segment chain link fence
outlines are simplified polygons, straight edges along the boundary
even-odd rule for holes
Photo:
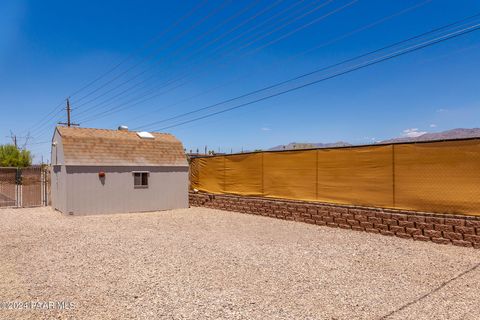
[[[443,213],[480,215],[480,139],[463,139],[442,141],[391,144],[290,151],[271,151],[197,158],[191,160],[190,175],[191,187],[205,192],[313,201],[342,204],[371,206]]]
[[[0,207],[28,207],[49,205],[50,195],[50,172],[47,167],[39,166],[31,166],[33,167],[21,168],[10,168],[0,167]]]

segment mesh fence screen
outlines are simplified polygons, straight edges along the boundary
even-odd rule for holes
[[[191,187],[205,192],[292,199],[415,210],[444,213],[480,215],[480,139],[427,142],[418,143],[291,151],[251,153],[191,159]]]

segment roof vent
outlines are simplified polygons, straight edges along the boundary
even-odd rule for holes
[[[154,139],[154,137],[151,133],[147,132],[137,132],[137,134],[140,138],[145,139]]]
[[[124,131],[128,131],[128,126],[122,125],[121,124],[118,128],[118,130]]]

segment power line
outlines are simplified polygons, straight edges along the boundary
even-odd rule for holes
[[[50,115],[55,114],[52,116],[54,116],[60,112],[62,110],[57,110],[59,107],[60,109],[64,102],[62,100],[62,102],[57,105],[56,105],[54,109],[48,113],[43,117],[35,124],[29,129],[34,130],[35,130],[40,127],[45,123],[45,120],[49,120]],[[57,111],[57,113],[54,112]]]
[[[162,36],[167,33],[173,28],[177,25],[181,23],[194,13],[206,3],[208,2],[208,0],[204,0],[183,16],[148,42],[138,50],[132,53],[124,59],[102,74],[96,78],[80,88],[73,92],[69,96],[71,97],[76,95],[80,92],[89,87],[106,76],[111,73],[130,60],[134,57],[136,52],[142,52],[148,48],[152,45]],[[36,130],[44,125],[49,123],[52,118],[62,110],[56,110],[63,105],[63,100],[50,112],[44,117],[36,124],[32,128]],[[51,114],[56,113],[53,115]],[[54,112],[57,111],[57,113]]]
[[[47,132],[47,130],[51,130],[50,125],[52,124],[56,125],[59,122],[63,120],[63,116],[59,116],[61,117],[53,118],[52,117],[52,122],[47,124],[40,129],[39,127],[38,131],[34,134],[34,136],[39,137],[43,135],[43,134]],[[59,113],[64,111],[65,109],[63,108],[59,110]]]
[[[134,52],[129,54],[126,58],[122,60],[111,68],[96,78],[69,95],[71,98],[77,94],[92,85],[117,69],[122,65],[130,60],[134,57],[137,52],[143,52],[160,39],[163,35],[167,34],[170,30],[184,21],[193,14],[197,11],[204,5],[209,1],[205,0],[198,4],[183,16],[161,32],[156,36],[150,40],[138,50]]]
[[[156,76],[156,74],[154,74],[141,81],[114,95],[99,103],[89,107],[81,111],[78,115],[84,114],[100,106],[105,107],[104,103],[109,102],[107,106],[112,103],[111,99],[116,98],[123,95],[133,89],[146,82]],[[259,0],[253,1],[244,8],[233,15],[219,24],[210,29],[199,36],[192,42],[191,42],[185,47],[184,45],[183,49],[187,48],[205,36],[232,20],[249,10],[257,5]],[[149,70],[148,69],[143,72],[121,83],[106,91],[100,95],[88,101],[77,106],[79,108],[96,100],[119,88],[135,79]],[[183,47],[181,47],[169,55],[172,55]],[[164,62],[163,60],[159,60],[158,62]]]
[[[324,47],[358,33],[371,28],[393,18],[401,15],[416,9],[429,3],[434,0],[426,0],[419,3],[384,17],[376,21],[356,29],[349,32],[326,42],[309,49],[297,55],[293,56],[293,58],[297,58],[297,57],[319,49]]]
[[[98,119],[98,116],[107,115],[113,113],[115,109],[126,109],[120,107],[131,102],[145,97],[153,93],[157,90],[165,87],[171,85],[171,84],[186,78],[191,74],[192,70],[189,70],[181,76],[160,84],[157,88],[152,89],[138,97],[137,98],[109,109],[96,114],[86,119],[81,120],[84,122],[93,119]],[[140,84],[147,81],[150,77],[123,91],[119,94],[115,95],[113,98],[117,97],[121,95]],[[278,0],[278,1],[264,9],[260,12],[264,13],[266,12],[280,3],[285,0]],[[95,107],[99,106],[104,108],[105,107],[112,104],[113,101],[102,106],[102,102],[96,105],[89,108],[89,110]],[[149,100],[158,96],[166,92],[161,92],[161,94],[157,94],[145,100]],[[185,83],[174,88],[182,87]],[[246,20],[251,22],[251,17]],[[259,13],[256,13],[255,16],[259,16]],[[194,56],[193,52],[189,57]],[[84,113],[88,110],[83,110],[85,111],[80,113]],[[243,25],[245,21],[241,23]]]
[[[227,41],[223,42],[220,46],[216,48],[214,52],[216,52],[223,48],[227,46],[231,43],[247,34],[260,28],[268,22],[275,19],[280,15],[280,16],[285,12],[289,12],[293,9],[300,4],[304,2],[304,0],[300,0],[287,7],[261,22],[257,23],[248,29],[235,36]],[[282,22],[286,19],[284,18],[277,20],[280,24],[285,24]],[[213,40],[215,42],[224,37],[223,35]],[[249,22],[254,19],[261,15],[253,16]],[[308,3],[307,7],[311,5],[313,3]],[[303,7],[302,10],[306,9],[306,7]],[[203,49],[202,47],[199,49]],[[287,18],[288,20],[288,15]]]
[[[195,51],[192,55],[196,55],[199,52],[212,44],[217,42],[222,39],[226,36],[231,34],[240,28],[261,16],[262,15],[267,12],[279,5],[284,0],[277,0],[277,1],[266,7],[262,10],[258,12],[244,21],[238,25],[228,30],[219,36],[206,43]],[[298,0],[289,6],[274,14],[265,20],[255,24],[252,28],[248,29],[233,38],[236,39],[251,31],[259,28],[266,23],[274,19],[285,12],[289,12],[294,8],[303,3],[306,0]]]
[[[337,63],[324,67],[320,68],[308,73],[274,84],[251,92],[229,99],[222,101],[218,103],[201,108],[191,111],[166,119],[157,121],[150,124],[149,125],[157,124],[173,120],[189,115],[213,108],[243,98],[262,92],[272,89],[291,82],[295,81],[320,72],[330,69],[334,68],[343,64],[357,60],[362,58],[385,50],[419,38],[450,27],[459,23],[463,22],[465,20],[461,20],[454,23],[446,25],[407,39],[381,48]],[[475,16],[465,19],[468,20]]]
[[[86,109],[81,111],[79,114],[83,114],[100,106],[105,107],[104,104],[113,98],[115,98],[122,95],[153,78],[157,75],[153,74],[140,82],[107,99],[97,104]],[[103,94],[77,106],[77,108],[83,107],[83,106],[96,100],[101,97],[126,84],[134,80],[151,69],[147,69],[132,77],[128,78],[128,79],[112,88]],[[272,8],[285,0],[279,0],[273,4],[267,7],[267,9]],[[164,87],[164,85],[168,85],[171,81],[166,83],[162,83],[159,89]],[[195,52],[188,55],[187,59],[193,56],[195,56]],[[213,29],[217,29],[218,25],[210,30],[206,32],[206,33],[210,33]],[[205,33],[193,41],[195,42],[198,41]],[[155,65],[161,62],[165,62],[163,60],[159,60]],[[246,9],[249,9],[253,6],[249,5]],[[109,102],[106,106],[111,105],[111,101]],[[263,13],[269,10],[262,10]],[[256,1],[252,3],[256,6]],[[184,75],[183,78],[178,79],[181,80],[186,77]],[[185,75],[189,75],[188,71]],[[187,47],[188,47],[192,44],[190,43]],[[171,56],[174,53],[170,53]],[[177,81],[176,79],[172,81]],[[198,52],[198,50],[195,51]]]
[[[353,0],[345,5],[338,8],[330,12],[315,19],[308,23],[303,25],[304,28],[323,19],[342,10],[347,7],[352,5],[359,0]],[[263,34],[259,37],[258,37],[244,45],[245,46],[240,47],[240,50],[250,46],[250,45],[259,41],[280,30],[284,29],[287,25],[282,24],[278,27],[267,33]],[[296,17],[293,20],[289,21],[289,25],[317,11],[330,3],[334,0],[329,0],[316,7],[311,10],[304,13]]]
[[[84,122],[90,121],[95,119],[96,120],[101,116],[106,116],[115,112],[120,111],[119,106],[117,106],[104,111],[99,113],[89,118],[81,120]],[[330,12],[320,17],[315,19],[316,21],[317,22],[321,20],[346,8],[354,3],[359,0],[355,0],[339,8],[337,8]],[[292,23],[297,20],[298,17],[294,17],[296,18],[292,21],[287,22],[289,23],[283,24],[281,26],[282,28],[286,26]],[[318,9],[324,6],[330,2],[332,1],[328,1],[325,3],[323,3],[313,9]],[[314,12],[314,10],[310,10],[307,14],[310,14]],[[276,28],[277,32],[281,28]],[[302,17],[306,16],[305,14],[300,17]],[[145,99],[149,101],[150,98]],[[151,93],[147,93],[146,95],[150,94]],[[228,53],[232,51],[231,49]],[[121,108],[123,109],[121,110],[125,109],[127,108]],[[167,81],[167,85],[169,84]],[[121,105],[125,105],[125,102],[124,104]],[[180,80],[182,79],[181,77]],[[178,80],[173,80],[176,81]]]
[[[53,118],[54,118],[58,115],[64,110],[62,106],[64,102],[62,100],[62,103],[58,104],[53,111],[49,113],[42,122],[40,122],[32,127],[31,128],[32,132],[35,132],[34,136],[35,135],[43,129],[51,124]]]
[[[281,37],[271,41],[261,46],[250,52],[248,53],[250,54],[254,53],[266,47],[278,42],[287,37],[302,30],[323,19],[356,3],[359,0],[354,0],[339,8],[335,11],[331,12],[312,21],[289,32],[285,34]]]
[[[213,10],[209,12],[206,16],[201,19],[194,24],[193,24],[187,29],[180,33],[180,35],[169,45],[163,46],[145,59],[143,59],[139,62],[116,76],[112,79],[106,82],[94,90],[83,96],[75,101],[75,105],[76,104],[95,93],[104,88],[132,70],[143,63],[145,61],[150,60],[155,57],[161,52],[183,37],[183,36],[196,28],[207,20],[212,16],[218,13],[225,5],[232,0],[224,0],[221,5],[217,7]],[[147,69],[142,72],[135,75],[133,78],[134,79],[145,73],[149,69]],[[160,60],[157,60],[157,64]]]
[[[26,145],[39,145],[44,144],[51,143],[51,141],[42,141],[38,142],[29,143]]]
[[[427,47],[434,45],[465,34],[473,32],[480,29],[480,24],[476,24],[476,25],[465,28],[459,31],[454,32],[423,43],[403,50],[379,59],[365,63],[365,64],[355,66],[347,70],[301,85],[273,94],[248,102],[222,110],[199,117],[161,128],[157,131],[168,129],[217,115],[253,104],[259,102],[291,92],[334,78],[380,63]],[[419,36],[413,37],[418,38]]]
[[[292,60],[298,57],[306,54],[319,48],[322,48],[332,44],[348,37],[359,32],[366,30],[407,12],[411,11],[432,1],[433,0],[427,0],[420,3],[386,16],[380,19],[361,27],[353,30],[345,34],[323,43],[307,50],[294,55],[288,58],[287,61]],[[247,74],[236,78],[226,83],[223,83],[200,93],[181,100],[169,105],[165,107],[160,108],[156,111],[164,110],[179,104],[179,103],[187,101],[220,88],[231,84],[237,81],[250,76],[254,72],[250,72]],[[143,128],[147,128],[160,122],[156,121],[151,123],[139,126],[133,129],[135,130]],[[135,120],[142,117],[146,115],[152,115],[149,111],[141,115],[130,119],[131,120]],[[286,63],[283,61],[278,63],[274,65],[280,65]]]
[[[157,92],[154,96],[146,98],[140,101],[135,101],[139,99],[138,98],[138,97],[132,99],[128,101],[113,108],[104,111],[93,115],[91,116],[80,120],[81,123],[85,123],[93,120],[97,120],[104,117],[116,112],[118,112],[130,107],[134,106],[136,104],[141,103],[160,96],[165,94],[184,85],[185,85],[185,83],[181,83],[181,84],[175,86],[169,89],[163,91]],[[137,102],[133,105],[129,104],[133,102]],[[117,110],[112,110],[115,109]]]

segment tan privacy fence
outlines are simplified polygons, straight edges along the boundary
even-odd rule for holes
[[[414,143],[308,150],[251,153],[199,158],[192,159],[190,172],[191,178],[191,187],[206,192],[326,202],[333,203],[384,207],[455,214],[459,213],[480,215],[480,139],[470,139],[420,143]]]

